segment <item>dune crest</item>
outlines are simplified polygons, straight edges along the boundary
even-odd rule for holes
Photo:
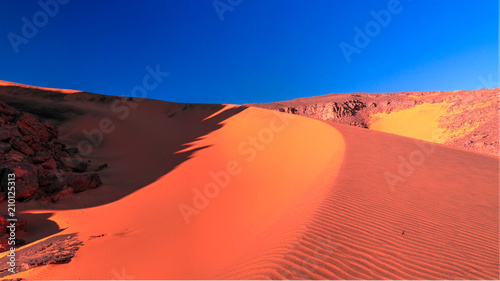
[[[62,197],[52,205],[35,199],[17,202],[17,216],[26,223],[26,232],[18,234],[28,245],[18,248],[20,273],[9,275],[5,268],[6,252],[0,254],[0,277],[34,279],[353,279],[499,279],[499,158],[435,143],[269,110],[235,105],[182,104],[143,99],[115,97],[86,93],[66,94],[13,87],[0,87],[0,95],[5,103],[22,111],[28,111],[59,129],[57,141],[87,151],[82,161],[90,160],[100,167],[104,162],[109,166],[97,172],[102,180],[102,186]],[[474,106],[469,112],[466,99],[449,108],[442,101],[417,104],[411,102],[401,111],[386,108],[380,122],[392,129],[405,129],[396,120],[425,124],[414,137],[423,137],[437,130],[444,137],[467,137],[477,129],[491,128],[489,118],[470,131],[463,131],[462,124],[453,131],[440,130],[442,124],[454,124],[465,115],[478,119],[477,111],[495,106],[494,100]],[[360,109],[361,102],[349,102],[333,108],[342,114]],[[429,116],[424,120],[415,120],[417,115]],[[7,210],[5,200],[0,203]]]
[[[332,127],[316,120],[277,113],[262,109],[250,108],[224,121],[223,127],[203,137],[195,145],[206,148],[194,152],[193,157],[153,183],[112,204],[86,209],[55,212],[51,219],[66,230],[59,234],[76,233],[85,242],[69,264],[52,266],[48,269],[36,268],[11,277],[63,279],[85,278],[90,279],[113,279],[113,270],[119,270],[125,265],[127,273],[141,279],[212,279],[251,252],[258,256],[260,251],[278,251],[272,246],[294,239],[303,229],[305,219],[327,192],[342,162],[344,146],[342,136]],[[187,210],[185,214],[181,209],[184,205]],[[88,238],[103,235],[95,239]]]
[[[499,88],[494,89],[484,89],[469,91],[433,91],[417,92],[332,94],[264,104],[248,104],[250,105],[295,114],[311,117],[316,119],[359,127],[372,129],[425,140],[429,140],[449,146],[499,156]],[[431,140],[429,131],[433,131],[436,138]]]
[[[0,80],[0,86],[7,87],[19,87],[29,89],[34,89],[48,91],[58,92],[66,94],[70,94],[82,92],[78,90],[64,89],[53,88],[41,87],[34,86],[22,84],[6,81]]]

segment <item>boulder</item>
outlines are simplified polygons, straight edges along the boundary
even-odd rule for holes
[[[16,150],[11,149],[9,152],[1,156],[0,168],[4,167],[11,163],[15,163],[22,162],[25,158],[26,160],[26,155]]]
[[[29,135],[23,135],[22,137],[21,135],[21,140],[27,143],[30,143],[33,139],[33,137]]]
[[[64,157],[66,158],[62,158],[61,161],[67,168],[74,172],[83,172],[87,170],[88,165],[89,164],[81,160],[69,157]]]
[[[42,163],[47,161],[48,160],[52,158],[52,156],[49,152],[45,151],[38,151],[32,158],[33,162],[36,164]]]
[[[33,137],[35,141],[42,142],[48,142],[56,138],[57,138],[58,132],[56,128],[42,121],[35,116],[31,114],[22,114],[19,118],[16,123],[17,127],[21,134],[25,136],[29,136]]]
[[[29,155],[34,155],[35,153],[35,152],[27,143],[23,141],[19,138],[12,138],[10,142],[13,148],[19,151],[24,154]]]
[[[71,187],[66,187],[68,188],[64,189],[58,193],[50,197],[50,200],[53,202],[55,202],[67,196],[71,195],[75,193],[74,189]]]
[[[15,115],[19,114],[19,111],[16,109],[8,105],[1,101],[0,102],[0,116],[7,117],[11,116],[15,116]]]
[[[11,138],[11,134],[10,131],[9,131],[5,129],[0,129],[0,141],[4,141],[9,139]]]
[[[61,172],[53,170],[46,170],[44,169],[38,172],[38,183],[40,187],[47,187],[52,185],[56,183],[59,179],[59,174],[61,174]]]
[[[57,193],[61,191],[70,187],[74,190],[75,193],[84,191],[90,189],[94,189],[101,185],[102,183],[98,174],[96,173],[88,173],[84,174],[70,175],[63,177],[59,176],[58,181],[53,184],[50,188],[51,193]]]
[[[37,169],[31,164],[24,162],[17,163],[11,164],[6,167],[2,169],[0,173],[2,177],[1,182],[2,187],[7,186],[8,180],[7,174],[14,173],[16,176],[15,184],[16,190],[15,188],[16,193],[15,196],[16,200],[26,200],[32,198],[39,186],[38,183],[37,173]]]
[[[50,158],[50,159],[42,163],[41,166],[45,169],[51,170],[55,170],[57,168],[57,164],[55,160],[52,158]]]
[[[12,148],[12,146],[8,143],[4,142],[0,142],[0,155],[2,155],[9,152]]]

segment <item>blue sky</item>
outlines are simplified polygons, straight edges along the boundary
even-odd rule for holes
[[[42,0],[38,1],[0,1],[0,79],[39,86],[76,89],[111,95],[133,95],[132,90],[142,85],[148,66],[170,74],[166,77],[148,82],[155,85],[144,94],[149,98],[180,102],[215,103],[233,103],[268,102],[333,93],[418,91],[423,90],[467,90],[498,86],[498,0],[475,1],[387,0],[362,1],[358,0],[342,1],[325,0],[309,1],[211,0],[151,0],[147,1],[89,0]],[[341,47],[342,42],[351,53],[346,55]],[[356,26],[363,34],[357,35]]]

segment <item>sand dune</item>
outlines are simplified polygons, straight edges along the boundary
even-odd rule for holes
[[[434,104],[425,104],[417,105],[411,108],[389,113],[378,113],[373,115],[371,120],[370,129],[390,133],[422,140],[433,141],[440,143],[444,143],[447,139],[445,135],[445,129],[440,127],[439,118],[444,115],[446,111],[450,108],[451,104],[443,103],[438,103]]]
[[[424,140],[428,140],[429,132],[433,131],[435,138],[429,139],[437,143],[476,152],[484,153],[499,156],[499,88],[468,91],[435,91],[388,93],[366,93],[332,94],[264,104],[248,104],[250,105],[309,117],[321,120],[351,125]]]
[[[254,108],[244,110],[224,121],[222,126],[187,147],[194,154],[170,172],[142,188],[112,203],[96,207],[54,212],[50,220],[55,221],[63,230],[52,235],[77,234],[84,244],[69,264],[37,268],[16,275],[32,279],[110,279],[124,267],[130,275],[143,279],[196,279],[213,278],[222,270],[255,248],[280,242],[289,233],[299,231],[302,227],[301,223],[327,191],[342,161],[344,144],[341,135],[328,125],[311,119],[280,114],[270,111]],[[107,135],[102,147],[96,148],[95,157],[105,157],[109,166],[107,186],[60,202],[58,209],[73,208],[79,202],[111,202],[106,196],[121,188],[129,189],[131,181],[152,176],[165,155],[161,151],[168,142],[161,144],[134,132],[123,130]],[[144,101],[127,120],[128,125],[150,120],[142,114],[146,113],[161,127],[169,123],[165,109],[173,110],[171,105],[162,103],[163,108],[155,108],[159,103]],[[192,130],[206,126],[203,122],[209,122],[237,107],[230,106],[220,110],[205,111],[205,117],[194,117]],[[162,130],[151,125],[145,127],[149,134],[182,135],[182,127],[174,131]],[[130,161],[138,161],[143,168],[124,163],[125,155],[119,157],[118,151],[134,154]],[[72,127],[60,126],[69,130],[63,134],[75,135],[84,126],[72,121]],[[99,117],[97,110],[82,118],[86,122]],[[199,106],[193,106],[190,112],[199,110]],[[177,152],[187,153],[185,149],[179,148]],[[141,159],[139,153],[148,156]],[[185,120],[186,115],[177,117]]]
[[[334,125],[342,134],[346,143],[346,152],[338,177],[323,200],[308,221],[305,231],[294,240],[284,255],[276,256],[271,253],[256,258],[223,277],[234,279],[259,279],[263,278],[284,279],[499,279],[499,267],[498,158],[480,155],[401,137],[338,124]],[[421,165],[412,165],[415,172],[401,175],[404,180],[391,187],[384,175],[386,171],[399,175],[400,156],[409,159],[410,155],[417,155],[419,150],[425,155]],[[262,268],[262,264],[270,260],[273,265]]]
[[[22,84],[6,81],[0,80],[0,86],[7,87],[21,87],[27,89],[34,90],[38,90],[49,91],[67,94],[70,94],[82,92],[82,91],[67,89],[48,88],[44,87],[40,87]]]
[[[123,119],[109,107],[119,98],[76,93],[57,102],[57,106],[76,110],[78,115],[65,110],[47,118],[59,125],[62,140],[72,146],[87,140],[81,131],[95,129],[103,118],[109,118],[116,127],[113,132],[103,134],[102,144],[93,147],[88,159],[110,165],[102,174],[104,186],[62,200],[53,205],[30,202],[20,204],[30,228],[25,238],[31,243],[18,250],[26,250],[54,237],[73,233],[82,244],[69,263],[36,267],[7,277],[34,279],[499,279],[499,157],[465,151],[405,137],[256,108],[230,105],[187,105],[148,100],[121,100],[120,105],[129,106],[129,115]],[[36,104],[48,102],[43,96],[24,96],[25,101]],[[47,216],[56,229],[33,221]],[[423,130],[418,134],[427,135],[433,130]],[[33,232],[46,233],[42,238]]]

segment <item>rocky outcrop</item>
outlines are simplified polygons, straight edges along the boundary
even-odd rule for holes
[[[361,127],[367,128],[367,125],[365,121],[362,117],[358,116],[360,111],[367,107],[364,102],[355,99],[342,102],[337,102],[317,103],[309,105],[286,106],[274,108],[277,111],[301,115],[323,120],[334,121]]]
[[[377,93],[335,94],[264,104],[250,104],[248,105],[324,120],[365,128],[370,128],[371,119],[373,115],[381,112],[388,113],[410,108],[423,103],[451,103],[450,111],[439,119],[440,126],[451,136],[444,144],[477,152],[499,155],[499,119],[499,89],[481,89],[483,90],[466,91],[440,92],[436,91],[391,93]]]
[[[22,249],[16,250],[16,272],[22,272],[37,267],[50,264],[62,264],[70,262],[78,250],[83,244],[76,234],[66,234],[64,235],[60,235],[54,236],[32,246]],[[0,277],[4,277],[9,275],[8,269],[10,266],[8,262],[10,258],[6,256],[0,259]]]
[[[83,159],[77,154],[78,150],[74,148],[68,148],[64,144],[57,142],[58,132],[57,128],[48,124],[32,114],[20,111],[0,101],[0,183],[2,187],[0,194],[0,200],[5,200],[7,196],[7,174],[14,173],[16,177],[15,184],[15,200],[20,201],[35,199],[54,202],[67,195],[95,188],[102,184],[96,168],[91,168],[90,162]]]

